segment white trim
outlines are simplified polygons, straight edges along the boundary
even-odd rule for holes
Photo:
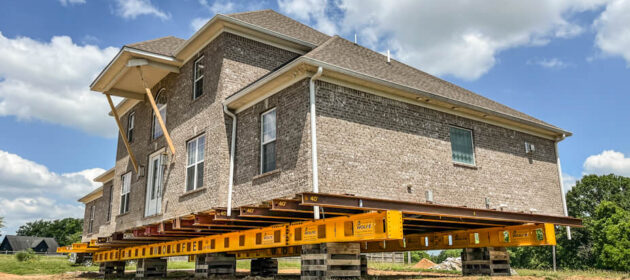
[[[132,131],[132,133],[135,128],[135,111],[133,111],[129,113],[127,117],[127,139],[129,143],[133,142],[134,134],[129,132]]]
[[[152,117],[152,125],[151,136],[151,140],[155,140],[164,135],[164,131],[162,131],[161,135],[157,136],[155,136],[156,128],[159,127],[161,131],[161,127],[157,121],[155,114],[155,112],[153,112]],[[155,97],[156,106],[160,106],[160,103],[158,103],[159,98],[162,93],[166,92],[166,88],[161,88],[157,93]],[[167,107],[168,103],[168,95],[167,97],[167,101],[160,107],[158,107],[158,113],[161,113],[162,109],[166,110]],[[166,115],[166,111],[165,112],[164,116],[162,116],[163,121],[165,125],[167,120]]]
[[[192,94],[193,96],[193,100],[195,100],[200,97],[204,94],[202,86],[202,91],[200,95],[198,96],[194,96],[196,95],[197,87],[197,83],[198,81],[203,79],[205,75],[205,64],[204,67],[204,73],[202,73],[200,77],[196,77],[197,73],[197,66],[200,61],[205,58],[205,57],[206,56],[202,55],[193,62],[193,90]]]
[[[274,107],[260,114],[261,125],[260,136],[261,137],[260,142],[260,170],[259,174],[263,174],[263,162],[264,156],[263,151],[263,147],[268,144],[276,141],[277,137],[277,116],[276,107]],[[264,141],[264,116],[271,113],[273,112],[275,113],[274,124],[275,134],[273,139],[272,140]],[[276,162],[276,166],[274,170],[276,169],[277,169],[277,162]],[[276,159],[274,155],[274,161],[276,161]],[[274,171],[270,170],[266,172]]]
[[[197,185],[198,180],[197,165],[205,162],[205,144],[206,142],[205,133],[203,133],[187,141],[186,142],[186,160],[184,174],[185,182],[184,187],[184,191],[187,192],[195,190],[201,187]],[[191,164],[189,164],[189,158],[188,144],[194,141],[195,143],[195,161]],[[193,188],[190,190],[188,190],[188,175],[187,177],[188,168],[194,166],[194,177]],[[203,137],[204,139],[204,146],[200,148],[204,150],[203,157],[200,161],[197,157],[199,150],[199,139]],[[204,168],[205,170],[205,165]]]
[[[448,125],[449,129],[449,141],[451,144],[451,161],[456,164],[461,164],[473,166],[476,166],[476,157],[474,139],[474,131],[471,129],[454,125]],[[450,130],[452,128],[468,131],[470,133],[472,150],[472,155],[473,163],[461,162],[454,160],[453,157],[452,142]]]
[[[131,172],[128,172],[122,175],[121,176],[121,188],[119,214],[123,214],[129,212],[130,209],[126,208],[127,203],[129,200],[131,185]],[[125,191],[125,182],[127,180],[128,184],[126,192]],[[125,198],[124,200],[122,199]]]
[[[164,169],[162,169],[164,164],[162,156],[166,153],[166,148],[162,147],[149,155],[147,168],[148,168],[146,184],[144,217],[148,217],[156,215],[161,214],[161,201],[163,197],[163,189]],[[158,182],[155,198],[156,202],[156,212],[154,213],[148,214],[150,199],[150,183],[154,183],[156,182],[151,182],[153,171],[152,165],[153,161],[156,157],[159,158],[158,162],[161,166],[157,170],[162,173],[160,177],[156,177]]]
[[[563,207],[563,211],[565,216],[568,216],[568,212],[566,200],[566,196],[564,191],[565,189],[563,180],[562,175],[562,170],[559,152],[558,146],[558,142],[562,140],[564,136],[555,140],[554,144],[556,156],[557,164],[557,169],[560,186],[561,195]],[[572,239],[571,231],[571,227],[567,226],[566,228],[567,232],[567,239],[570,240]]]

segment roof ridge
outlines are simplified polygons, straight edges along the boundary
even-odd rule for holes
[[[181,39],[183,38],[176,37],[172,35],[167,35],[169,36],[165,36],[148,40],[143,41],[130,44],[126,44],[123,46],[127,46],[129,47],[135,45],[149,43],[169,38],[175,38],[173,39],[184,40],[184,41],[187,39]]]
[[[239,12],[227,14],[222,14],[226,16],[239,15],[247,14],[259,12],[270,11],[277,13],[279,13],[272,9],[260,9],[262,10],[247,11],[243,12]]]

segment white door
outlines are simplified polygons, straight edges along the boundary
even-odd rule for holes
[[[158,214],[161,212],[162,188],[163,183],[164,167],[162,163],[162,153],[160,152],[151,156],[149,160],[149,165],[147,183],[146,203],[145,210],[145,216],[150,216]]]

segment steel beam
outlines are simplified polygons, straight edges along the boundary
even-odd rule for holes
[[[401,211],[405,214],[425,215],[442,216],[460,218],[525,223],[548,223],[552,224],[579,227],[583,226],[580,219],[569,217],[532,214],[482,209],[424,203],[388,200],[341,195],[316,193],[302,193],[302,205],[309,206],[318,206],[338,208],[369,210],[394,210]]]

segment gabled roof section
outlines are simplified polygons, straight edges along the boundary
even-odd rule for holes
[[[179,38],[172,36],[165,37],[144,41],[126,45],[128,47],[167,56],[173,56],[176,49],[187,40]]]
[[[393,59],[388,64],[386,56],[337,36],[333,36],[326,42],[303,56],[307,58],[319,61],[355,72],[425,92],[463,103],[486,109],[490,111],[501,113],[519,119],[535,123],[542,126],[559,130],[560,129],[552,125],[470,91]]]
[[[274,11],[270,9],[267,10],[263,10],[230,14],[225,15],[232,18],[233,18],[277,32],[285,35],[291,37],[317,45],[321,45],[331,37],[299,22]]]

